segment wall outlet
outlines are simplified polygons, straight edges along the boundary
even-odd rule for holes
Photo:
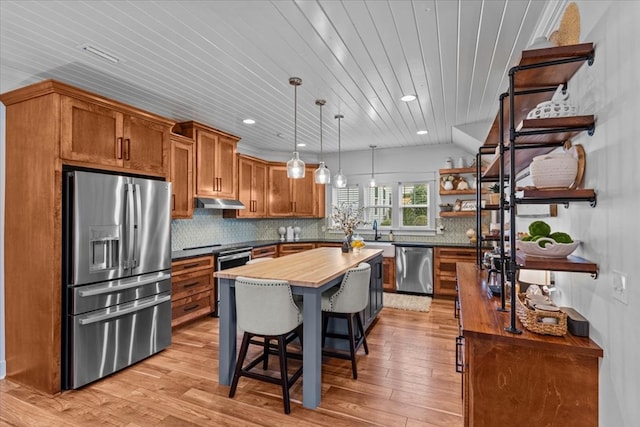
[[[621,272],[613,270],[612,273],[612,277],[613,297],[624,304],[628,304],[627,282],[627,278],[625,274]]]
[[[440,225],[439,225],[436,230],[436,232],[439,236],[440,235],[444,234],[444,226]]]
[[[322,232],[326,232],[326,226],[323,225],[321,228],[321,230]]]

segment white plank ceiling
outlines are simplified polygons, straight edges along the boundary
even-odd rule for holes
[[[482,121],[489,123],[496,115],[498,95],[507,88],[506,72],[531,40],[547,2],[535,0],[438,0],[196,1],[0,1],[0,93],[12,90],[44,79],[53,78],[179,121],[196,120],[242,137],[240,150],[291,152],[293,147],[294,88],[287,81],[293,75],[304,80],[298,91],[298,143],[305,143],[300,155],[319,152],[319,110],[314,101],[320,97],[327,100],[324,110],[324,151],[334,152],[338,150],[336,113],[342,113],[342,151],[366,150],[371,143],[383,148],[452,143],[452,127]],[[120,59],[115,64],[85,51],[80,47],[88,44]],[[399,100],[403,94],[415,94],[418,100],[406,103]],[[242,124],[245,117],[257,120],[253,125]],[[418,130],[429,130],[427,135],[416,135]]]

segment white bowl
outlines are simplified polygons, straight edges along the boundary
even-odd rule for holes
[[[579,245],[579,241],[576,240],[571,243],[558,243],[550,238],[544,237],[534,241],[525,241],[517,240],[517,248],[528,255],[555,258],[564,258],[571,254]],[[541,241],[547,241],[548,243],[542,248],[538,243]]]

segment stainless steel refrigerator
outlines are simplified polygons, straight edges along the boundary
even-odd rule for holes
[[[170,183],[163,181],[83,171],[65,171],[63,183],[62,350],[62,389],[75,389],[135,363],[167,347],[171,342],[171,302]]]

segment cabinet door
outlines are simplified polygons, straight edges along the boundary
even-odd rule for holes
[[[316,215],[318,207],[316,192],[316,186],[314,180],[314,172],[312,168],[306,168],[305,177],[300,179],[291,179],[292,193],[292,210],[294,216],[303,216],[312,217]]]
[[[62,96],[61,103],[60,155],[64,159],[108,166],[123,166],[123,114],[114,110],[76,99]]]
[[[389,257],[384,257],[383,260],[383,285],[384,291],[391,292],[395,292],[396,288],[395,279],[395,258]]]
[[[138,171],[165,174],[168,160],[169,139],[170,129],[166,126],[142,118],[126,115],[124,117],[124,129],[123,152],[124,167]]]
[[[253,199],[254,165],[253,160],[242,157],[238,157],[238,199],[245,205],[245,209],[236,210],[235,216],[239,218],[249,218],[255,216]]]
[[[218,197],[233,199],[237,197],[236,191],[237,175],[236,146],[236,141],[232,139],[219,135],[218,140],[216,158],[214,165],[214,171],[218,181],[216,193]]]
[[[272,217],[287,217],[292,215],[292,202],[289,177],[287,177],[286,166],[277,166],[271,165],[269,168],[269,193],[268,214]]]
[[[193,214],[193,151],[194,145],[192,141],[171,140],[171,171],[170,180],[172,184],[172,218],[192,218]]]
[[[218,181],[215,172],[215,167],[217,160],[217,150],[218,136],[213,133],[198,129],[196,133],[196,195],[201,196],[217,196]]]
[[[253,177],[252,199],[254,200],[254,213],[255,217],[267,217],[267,209],[268,187],[267,183],[268,175],[268,169],[266,164],[261,162],[254,162]]]

